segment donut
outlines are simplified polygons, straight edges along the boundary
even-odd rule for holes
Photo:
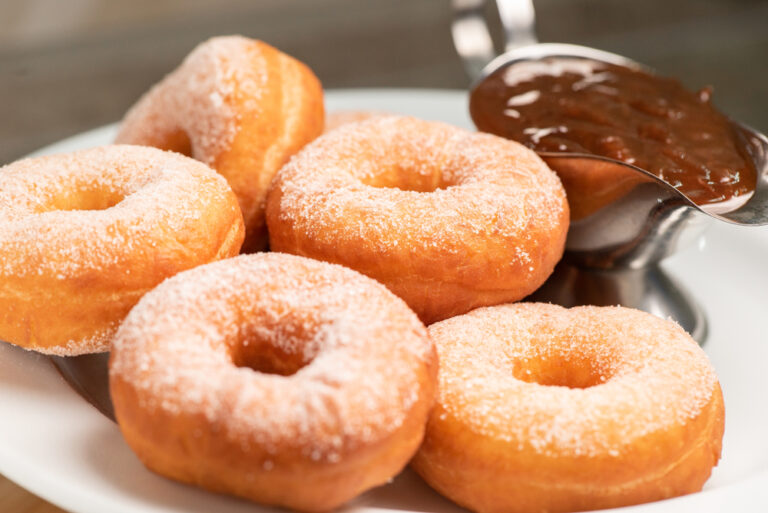
[[[472,133],[449,125],[396,115],[346,125],[327,133],[305,147],[275,177],[268,196],[267,215],[271,249],[344,265],[382,282],[412,308],[426,324],[467,312],[475,307],[519,300],[541,286],[562,255],[570,215],[562,186],[556,175],[530,150],[517,143],[488,134]]]
[[[479,513],[509,512],[517,513],[579,511],[632,505],[700,491],[720,457],[724,423],[723,397],[717,377],[704,352],[676,323],[623,307],[578,307],[569,309],[548,304],[522,303],[483,308],[430,326],[428,332],[437,346],[440,360],[438,400],[429,418],[425,440],[413,462],[413,467],[434,489],[462,506]]]
[[[170,279],[145,296],[131,312],[114,338],[109,367],[110,389],[117,420],[126,441],[149,469],[172,479],[259,502],[304,511],[329,511],[370,487],[385,483],[404,467],[419,446],[436,390],[437,358],[434,346],[415,314],[383,286],[351,269],[291,255],[261,252],[199,267]]]
[[[346,124],[360,122],[379,117],[390,115],[384,112],[377,111],[357,110],[341,110],[327,113],[325,119],[324,133],[328,132]]]
[[[243,251],[250,252],[264,249],[267,239],[264,217],[264,204],[268,186],[275,172],[300,148],[322,132],[324,120],[323,93],[319,81],[305,65],[265,43],[238,36],[213,38],[201,44],[189,54],[181,65],[144,95],[126,114],[116,139],[120,143],[145,145],[178,152],[204,162],[225,177],[237,196],[245,220],[246,232]]]
[[[66,356],[106,351],[117,326],[142,295],[169,276],[192,267],[238,254],[244,235],[243,223],[237,200],[224,179],[202,163],[180,155],[145,147],[116,145],[51,156],[21,160],[0,169],[0,340],[44,353]]]

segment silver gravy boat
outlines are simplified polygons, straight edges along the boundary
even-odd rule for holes
[[[528,299],[570,306],[583,305],[624,305],[674,319],[701,344],[707,337],[706,315],[692,296],[659,266],[661,261],[698,238],[711,223],[720,221],[743,226],[768,225],[768,140],[764,135],[732,120],[736,134],[742,141],[757,170],[757,181],[754,193],[742,204],[730,210],[716,206],[698,205],[671,185],[644,169],[609,158],[579,153],[539,152],[540,156],[557,172],[569,191],[572,216],[564,257],[549,280]],[[619,55],[577,45],[537,43],[534,28],[534,8],[531,0],[496,0],[505,39],[505,51],[497,57],[490,34],[484,0],[452,0],[455,16],[452,28],[454,43],[470,77],[477,83],[501,68],[510,68],[521,63],[551,58],[590,60],[654,72],[645,66]],[[611,180],[586,180],[596,173],[606,174]]]

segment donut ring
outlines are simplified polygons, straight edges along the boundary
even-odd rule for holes
[[[277,253],[260,253],[199,267],[170,279],[145,296],[126,319],[115,338],[110,359],[110,388],[117,419],[125,439],[148,468],[173,479],[264,503],[306,511],[328,511],[369,488],[386,482],[403,468],[420,444],[436,387],[437,357],[425,328],[403,302],[379,284],[351,270],[313,260]]]
[[[700,490],[720,456],[724,424],[723,398],[718,380],[703,350],[677,325],[645,313],[621,307],[580,307],[569,309],[547,304],[518,304],[484,308],[431,326],[428,331],[438,347],[440,362],[438,401],[430,417],[424,443],[412,466],[434,489],[475,512],[561,512],[609,508],[663,499]]]
[[[518,300],[532,292],[545,281],[562,255],[570,212],[559,179],[533,152],[514,142],[487,134],[471,133],[448,125],[405,117],[389,116],[344,126],[325,134],[299,152],[276,176],[268,196],[267,217],[272,249],[349,266],[381,282],[408,303],[426,324],[466,312],[474,307]]]
[[[264,210],[267,188],[274,174],[296,151],[322,132],[324,120],[323,96],[320,82],[305,65],[265,43],[238,36],[216,37],[199,45],[179,67],[144,95],[124,118],[116,142],[147,145],[188,155],[207,164],[225,177],[237,196],[245,220],[246,234],[243,251],[248,252],[264,249],[267,239]]]
[[[106,351],[118,324],[144,293],[169,276],[185,269],[237,254],[243,238],[243,223],[235,196],[221,177],[204,165],[192,159],[155,149],[132,146],[109,146],[66,154],[21,160],[0,169],[0,340],[48,354],[69,355]]]

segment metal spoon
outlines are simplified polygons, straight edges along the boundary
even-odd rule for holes
[[[586,212],[572,217],[564,258],[549,281],[530,298],[570,306],[585,304],[630,306],[664,317],[673,317],[701,344],[707,337],[707,324],[704,312],[692,297],[659,267],[660,261],[699,237],[714,220],[745,226],[768,225],[768,137],[732,120],[736,134],[741,137],[757,171],[757,184],[754,192],[746,202],[728,211],[714,206],[699,206],[675,188],[648,171],[610,158],[578,153],[539,152],[540,156],[574,189],[584,194],[568,195],[573,212]],[[455,16],[452,31],[455,45],[471,78],[479,81],[501,68],[508,68],[523,62],[554,58],[588,60],[652,72],[648,67],[619,55],[578,45],[537,42],[534,30],[534,8],[531,0],[496,0],[505,36],[505,52],[496,57],[484,10],[485,0],[452,0]],[[597,173],[609,174],[612,179],[599,182],[582,179]],[[616,183],[624,183],[624,189],[617,193]],[[596,206],[594,198],[605,198]]]

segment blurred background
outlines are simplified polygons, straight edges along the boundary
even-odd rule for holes
[[[265,40],[308,64],[328,88],[373,87],[467,88],[468,82],[450,39],[450,0],[130,0],[0,0],[0,164],[8,163],[39,147],[90,128],[119,120],[129,106],[149,87],[177,65],[197,43],[213,35],[237,33]],[[618,0],[535,0],[539,40],[577,43],[616,52],[652,66],[664,74],[679,77],[691,90],[712,84],[715,103],[729,115],[768,133],[768,0],[648,0],[633,2]],[[0,477],[0,509],[17,513],[47,513],[60,511]]]
[[[174,67],[200,41],[214,35],[237,33],[265,40],[310,65],[326,87],[414,87],[465,88],[469,83],[453,48],[449,30],[451,16],[449,0],[215,0],[133,0],[129,2],[105,0],[1,0],[0,5],[0,163],[7,163],[41,146],[96,126],[118,120],[140,94]],[[618,0],[535,0],[539,40],[579,43],[623,54],[682,80],[692,89],[713,85],[715,103],[729,115],[768,132],[768,0],[645,0],[637,3]]]

